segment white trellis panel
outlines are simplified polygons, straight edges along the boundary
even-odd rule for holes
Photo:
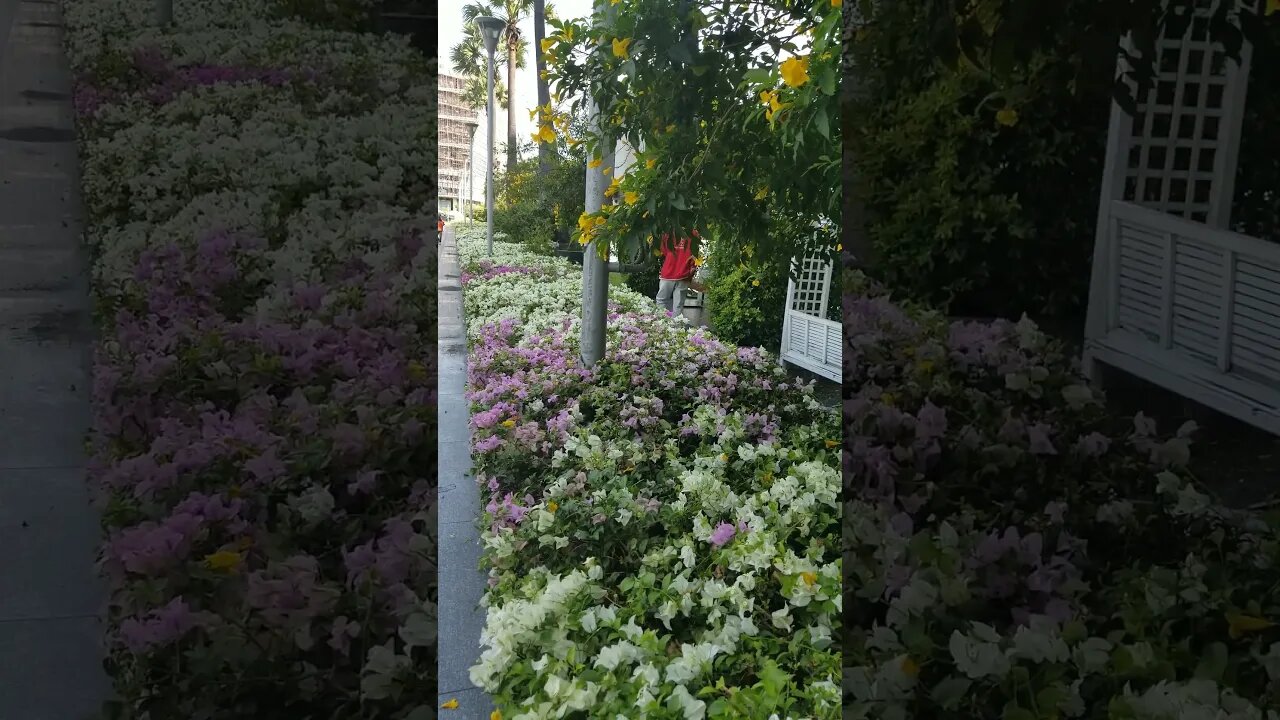
[[[842,324],[826,319],[833,272],[832,264],[824,259],[809,257],[793,262],[793,270],[798,263],[798,277],[789,279],[781,345],[780,360],[803,368],[834,382],[840,382],[842,377]]]
[[[1237,0],[1202,0],[1202,6],[1185,38],[1161,38],[1157,45],[1155,86],[1138,100],[1136,116],[1119,115],[1119,153],[1109,159],[1111,172],[1120,171],[1124,180],[1118,198],[1219,228],[1229,227],[1240,132],[1246,94],[1249,48],[1245,48],[1240,66],[1227,59],[1224,48],[1209,41],[1205,17],[1219,1],[1233,2]]]
[[[1137,102],[1138,112],[1132,119],[1117,106],[1113,107],[1091,282],[1085,356],[1085,369],[1095,376],[1094,362],[1116,366],[1194,400],[1273,432],[1280,433],[1280,245],[1228,231],[1251,51],[1246,43],[1239,65],[1226,59],[1222,47],[1208,42],[1205,24],[1195,21],[1185,38],[1162,38],[1158,44],[1155,87]],[[1203,0],[1199,12],[1204,16],[1220,3],[1237,0]]]

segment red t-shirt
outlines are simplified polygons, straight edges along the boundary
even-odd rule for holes
[[[669,243],[669,235],[663,234],[661,241],[660,249],[664,256],[663,264],[660,270],[660,279],[667,280],[690,280],[694,274],[695,269],[689,238],[683,238],[677,241],[673,248]]]

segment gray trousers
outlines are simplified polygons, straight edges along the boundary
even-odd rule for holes
[[[658,292],[655,298],[658,305],[670,313],[678,313],[684,304],[685,292],[689,286],[689,281],[660,279]]]

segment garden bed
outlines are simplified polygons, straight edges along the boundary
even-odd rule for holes
[[[435,244],[427,241],[434,218],[435,69],[402,40],[325,29],[314,18],[276,19],[284,3],[218,1],[177,8],[176,31],[160,35],[150,24],[153,3],[145,0],[84,0],[66,9],[97,324],[90,478],[107,533],[100,560],[110,586],[108,665],[118,695],[110,716],[126,718],[266,717],[433,718],[435,691]]]
[[[590,370],[579,367],[577,330],[581,299],[581,271],[563,259],[529,253],[519,245],[495,241],[495,257],[488,260],[480,231],[458,230],[468,339],[473,460],[487,505],[483,510],[488,616],[480,662],[470,671],[474,683],[490,692],[504,717],[838,718],[840,607],[838,417],[813,400],[811,384],[794,384],[765,351],[727,346],[704,331],[659,314],[652,300],[612,285],[606,357]]]
[[[950,323],[935,313],[894,302],[880,289],[853,274],[845,282],[846,632],[843,645],[846,717],[887,719],[919,717],[1046,718],[1276,718],[1280,664],[1278,539],[1273,525],[1255,515],[1219,508],[1187,478],[1193,427],[1161,428],[1147,415],[1120,418],[1086,385],[1062,351],[1030,322]]]

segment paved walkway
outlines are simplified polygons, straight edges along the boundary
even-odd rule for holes
[[[85,258],[80,245],[80,216],[69,73],[59,42],[61,20],[57,3],[46,0],[0,0],[0,549],[0,720],[80,720],[96,716],[110,686],[101,666],[99,613],[106,597],[93,565],[99,534],[98,518],[89,506],[85,483],[83,440],[89,421],[91,327]]]
[[[446,227],[439,257],[438,273],[439,322],[438,408],[439,430],[439,551],[439,615],[438,704],[457,698],[458,710],[440,710],[440,716],[460,720],[489,720],[493,707],[489,696],[471,684],[468,669],[477,662],[480,652],[480,635],[486,618],[483,609],[478,606],[486,585],[486,575],[479,570],[481,544],[476,520],[482,505],[479,489],[471,473],[469,410],[464,394],[466,382],[466,346],[458,256],[453,227]]]

